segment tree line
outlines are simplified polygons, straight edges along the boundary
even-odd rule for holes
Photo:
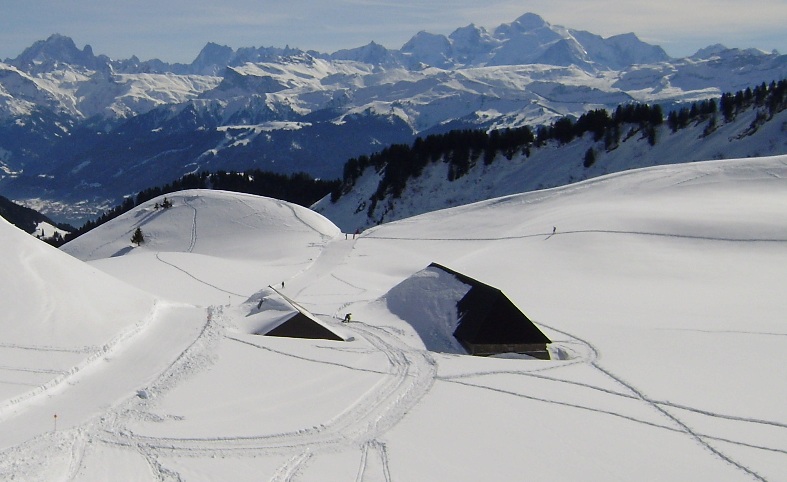
[[[511,161],[517,153],[530,154],[530,149],[541,147],[550,141],[566,144],[591,132],[595,141],[604,139],[608,150],[620,141],[622,124],[636,124],[650,133],[649,138],[655,144],[655,127],[664,122],[661,106],[645,104],[629,104],[620,106],[611,113],[604,108],[588,111],[575,120],[570,117],[564,117],[547,126],[539,126],[535,131],[529,126],[501,129],[489,131],[467,129],[417,138],[412,145],[396,144],[369,156],[364,155],[347,161],[344,167],[342,181],[331,193],[331,199],[334,203],[344,194],[350,191],[359,177],[370,167],[384,174],[372,199],[372,203],[383,199],[389,194],[396,198],[400,197],[409,178],[418,178],[426,165],[441,160],[449,164],[448,182],[464,176],[479,159],[486,165],[491,165],[499,156]]]

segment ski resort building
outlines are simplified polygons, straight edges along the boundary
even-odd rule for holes
[[[539,330],[527,316],[500,290],[433,262],[429,267],[441,270],[454,276],[463,284],[470,286],[470,290],[465,295],[457,304],[458,323],[453,335],[471,355],[485,356],[506,353],[519,353],[542,359],[550,359],[546,346],[551,340]]]

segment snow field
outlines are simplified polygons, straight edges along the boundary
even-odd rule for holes
[[[175,206],[163,214],[144,204],[64,249],[89,262],[69,273],[78,279],[103,276],[96,268],[129,282],[120,292],[143,293],[136,312],[144,320],[155,298],[160,309],[147,326],[55,391],[46,391],[38,404],[20,404],[2,420],[0,475],[28,480],[101,480],[112,466],[115,475],[146,480],[520,480],[524,477],[572,480],[780,480],[787,466],[786,421],[781,401],[787,398],[784,321],[787,254],[787,157],[779,157],[668,166],[621,173],[560,188],[500,198],[378,226],[348,239],[320,215],[262,198],[198,191],[172,195]],[[440,329],[430,339],[402,319],[450,320],[440,302],[416,307],[424,267],[435,261],[499,288],[551,337],[558,359],[543,361],[514,357],[475,358],[456,353]],[[346,342],[254,336],[257,298],[270,284],[352,339]],[[100,284],[85,289],[97,313],[111,309]],[[151,241],[131,249],[130,234],[139,225]],[[5,246],[16,253],[31,250],[25,237]],[[64,415],[62,430],[48,430],[55,409]],[[82,348],[92,335],[72,333],[68,343]],[[3,313],[36,314],[4,300]],[[13,358],[20,368],[36,368],[34,359]],[[48,248],[46,260],[59,263],[64,255]],[[20,269],[31,279],[40,268]],[[352,311],[352,324],[338,321]],[[446,280],[437,289],[457,289]],[[42,374],[30,372],[32,386]]]

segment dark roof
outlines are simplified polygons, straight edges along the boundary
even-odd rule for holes
[[[472,278],[432,262],[431,266],[452,274],[461,282],[472,287],[457,304],[458,314],[458,326],[452,335],[464,344],[506,345],[517,344],[542,344],[551,343],[550,339],[544,335],[522,311],[508,299],[502,291]]]
[[[335,333],[327,327],[322,324],[317,318],[302,306],[271,286],[268,287],[275,292],[297,311],[296,313],[273,329],[264,334],[270,336],[311,339],[320,339],[340,341],[345,341],[345,339]]]
[[[343,339],[324,326],[316,322],[306,315],[299,311],[287,320],[266,334],[268,336],[313,339],[322,339],[340,341],[344,341]]]

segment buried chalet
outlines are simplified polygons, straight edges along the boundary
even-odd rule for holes
[[[453,335],[470,354],[483,356],[507,353],[519,353],[542,359],[550,359],[546,346],[551,340],[539,330],[527,316],[500,290],[433,262],[429,268],[440,270],[452,275],[463,284],[470,286],[469,290],[457,303],[457,326]]]

